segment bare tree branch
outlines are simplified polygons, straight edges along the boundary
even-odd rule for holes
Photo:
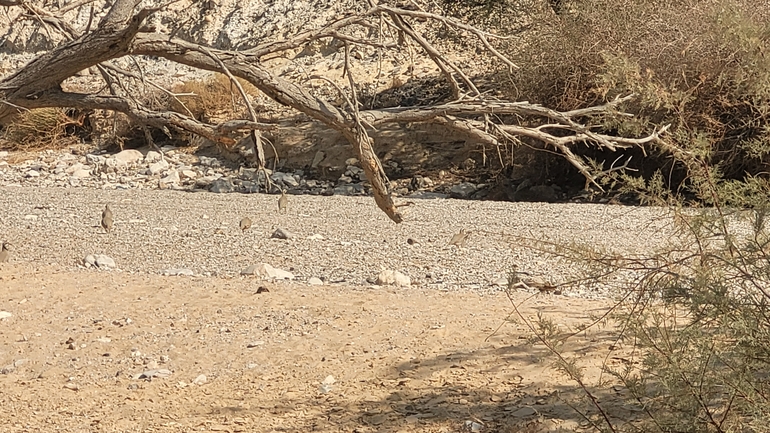
[[[501,38],[448,17],[418,10],[408,10],[373,4],[366,11],[337,19],[322,28],[303,32],[285,40],[260,44],[253,49],[241,51],[221,50],[142,30],[144,19],[159,9],[139,9],[140,0],[116,0],[94,30],[81,35],[54,13],[38,6],[33,7],[21,0],[0,0],[0,6],[19,7],[63,33],[68,40],[52,50],[38,56],[13,74],[0,80],[0,126],[23,108],[64,107],[111,110],[124,113],[139,123],[160,128],[173,127],[191,132],[228,147],[236,143],[244,130],[252,135],[259,167],[264,168],[265,158],[259,131],[272,130],[277,126],[260,123],[246,93],[236,78],[246,80],[270,98],[336,130],[353,145],[372,188],[376,204],[396,223],[404,220],[391,196],[389,181],[375,152],[371,135],[379,126],[391,124],[433,123],[460,133],[470,141],[494,146],[502,163],[501,147],[518,144],[520,137],[528,137],[556,150],[592,183],[599,187],[592,169],[571,147],[576,144],[587,144],[612,151],[659,141],[667,126],[642,137],[618,137],[600,133],[592,123],[601,116],[629,116],[618,109],[634,95],[617,98],[603,105],[562,112],[535,104],[497,99],[481,92],[469,75],[411,26],[407,19],[424,19],[473,36],[495,57],[510,69],[517,67],[490,43]],[[191,116],[171,111],[153,110],[134,99],[129,88],[131,80],[121,81],[116,73],[146,83],[141,68],[139,75],[124,70],[108,62],[119,57],[139,55],[160,57],[198,69],[225,73],[246,102],[249,119],[231,119],[215,125],[196,120]],[[422,106],[360,109],[357,84],[352,74],[350,48],[357,45],[375,47],[378,51],[404,49],[411,55],[426,57],[437,66],[451,89],[454,101]],[[345,42],[345,71],[350,89],[346,91],[329,79],[348,103],[341,107],[314,93],[301,82],[284,79],[264,66],[261,59],[295,49],[324,38],[333,38]],[[95,65],[99,67],[112,95],[63,92],[61,83],[78,72]],[[361,28],[378,31],[377,38],[361,37]],[[76,7],[87,4],[90,0],[79,0]]]

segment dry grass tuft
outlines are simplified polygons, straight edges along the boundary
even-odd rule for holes
[[[0,149],[14,151],[23,151],[55,149],[69,146],[79,142],[79,138],[73,133],[77,130],[83,128],[86,115],[82,113],[71,115],[61,108],[42,108],[22,112],[15,121],[7,126],[0,140]]]
[[[217,73],[203,80],[191,80],[175,86],[173,90],[177,95],[178,101],[171,99],[170,104],[172,110],[186,114],[192,114],[196,119],[212,123],[216,123],[238,117],[243,118],[247,113],[247,109],[236,87],[232,84],[227,76]],[[260,93],[258,89],[247,81],[237,78],[240,84],[251,98],[256,98]]]

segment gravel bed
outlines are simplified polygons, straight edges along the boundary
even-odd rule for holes
[[[441,199],[409,199],[414,205],[403,208],[407,220],[398,226],[390,221],[376,206],[372,198],[343,196],[290,196],[288,214],[277,213],[277,195],[253,194],[221,194],[159,190],[105,190],[81,188],[0,187],[0,239],[13,243],[13,262],[30,262],[78,267],[87,254],[106,254],[114,259],[122,272],[159,273],[172,268],[190,269],[197,275],[213,275],[229,278],[238,276],[245,267],[263,262],[294,273],[300,282],[316,276],[328,283],[367,284],[384,269],[398,270],[410,276],[413,284],[439,288],[489,288],[515,265],[519,270],[558,283],[574,273],[570,266],[516,244],[511,235],[566,242],[581,242],[623,252],[645,252],[671,236],[671,221],[660,208],[583,204],[522,203]],[[115,215],[115,229],[107,235],[100,226],[100,215],[105,203],[110,203]],[[472,231],[465,249],[447,245],[453,234],[462,229]],[[270,239],[271,233],[280,227],[296,235],[290,240]],[[575,290],[564,294],[585,297],[603,297],[607,292]],[[251,217],[253,227],[242,234],[238,223],[243,216]],[[318,234],[324,239],[309,239]]]

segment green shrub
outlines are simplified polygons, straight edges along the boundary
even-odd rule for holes
[[[770,432],[770,181],[757,177],[748,177],[742,181],[726,180],[717,168],[709,165],[709,153],[692,152],[667,143],[661,144],[688,172],[688,184],[676,194],[666,190],[660,171],[649,180],[618,175],[613,181],[624,188],[638,192],[649,201],[670,206],[673,227],[677,229],[668,244],[651,253],[624,256],[583,246],[535,243],[534,247],[577,264],[583,271],[581,283],[617,287],[618,299],[611,312],[610,340],[626,347],[626,361],[621,367],[603,366],[605,372],[615,380],[587,385],[573,359],[568,359],[560,353],[561,338],[550,332],[547,317],[530,329],[555,353],[557,367],[575,381],[577,387],[586,397],[589,406],[575,406],[600,431],[715,432]],[[686,208],[689,196],[709,205],[700,209]],[[622,418],[619,414],[639,414],[635,419]],[[622,394],[613,392],[619,386],[625,390]],[[596,395],[613,395],[599,400]]]

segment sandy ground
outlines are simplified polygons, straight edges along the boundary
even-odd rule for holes
[[[507,432],[574,431],[582,421],[566,404],[571,392],[565,379],[552,370],[544,346],[528,344],[525,326],[509,322],[487,340],[510,312],[512,306],[505,294],[462,290],[370,288],[331,285],[317,288],[293,283],[259,283],[250,278],[178,277],[73,270],[47,265],[14,263],[0,266],[0,310],[13,314],[0,323],[0,431],[6,432],[166,432],[211,431],[276,432],[280,431],[361,432],[461,432],[471,428]],[[605,309],[607,302],[546,295],[515,294],[527,317],[543,311],[566,331]],[[578,335],[567,346],[567,354],[579,356],[590,380],[594,378],[611,342],[595,332]],[[136,376],[151,370],[167,369],[171,376],[140,379]],[[260,286],[270,291],[257,293]]]
[[[237,432],[528,432],[573,431],[587,426],[572,408],[580,394],[555,369],[544,345],[532,343],[523,322],[505,322],[513,305],[504,292],[488,283],[515,264],[546,278],[564,266],[511,243],[502,233],[578,242],[622,250],[648,248],[666,237],[668,225],[656,209],[585,205],[557,205],[417,199],[404,225],[395,226],[365,197],[292,197],[288,215],[276,216],[275,196],[144,191],[0,187],[0,239],[13,243],[11,263],[0,263],[0,318],[0,344],[0,432],[155,432],[222,431]],[[543,313],[567,333],[605,311],[612,293],[577,292],[559,296],[536,292],[511,295],[527,318]],[[562,349],[585,368],[586,384],[596,384],[603,361],[617,368],[627,361],[606,333],[599,328],[573,336]],[[238,273],[243,266],[265,260],[299,274],[294,282],[265,282]],[[413,285],[404,289],[373,286],[364,281],[386,267],[405,271],[413,277]],[[84,254],[102,252],[113,256],[121,269],[109,272],[77,267]],[[621,411],[612,387],[596,394],[617,420],[633,419],[633,414]],[[104,202],[113,203],[117,214],[116,230],[108,236],[98,225]],[[476,230],[466,249],[447,248],[450,235],[462,227]],[[195,270],[195,277],[163,276],[158,270],[181,265]],[[268,238],[278,225],[296,232],[297,238],[288,242]],[[236,225],[242,215],[251,215],[256,227],[242,234]],[[305,278],[315,275],[327,278],[324,286],[309,286]],[[326,240],[308,240],[316,232]]]

